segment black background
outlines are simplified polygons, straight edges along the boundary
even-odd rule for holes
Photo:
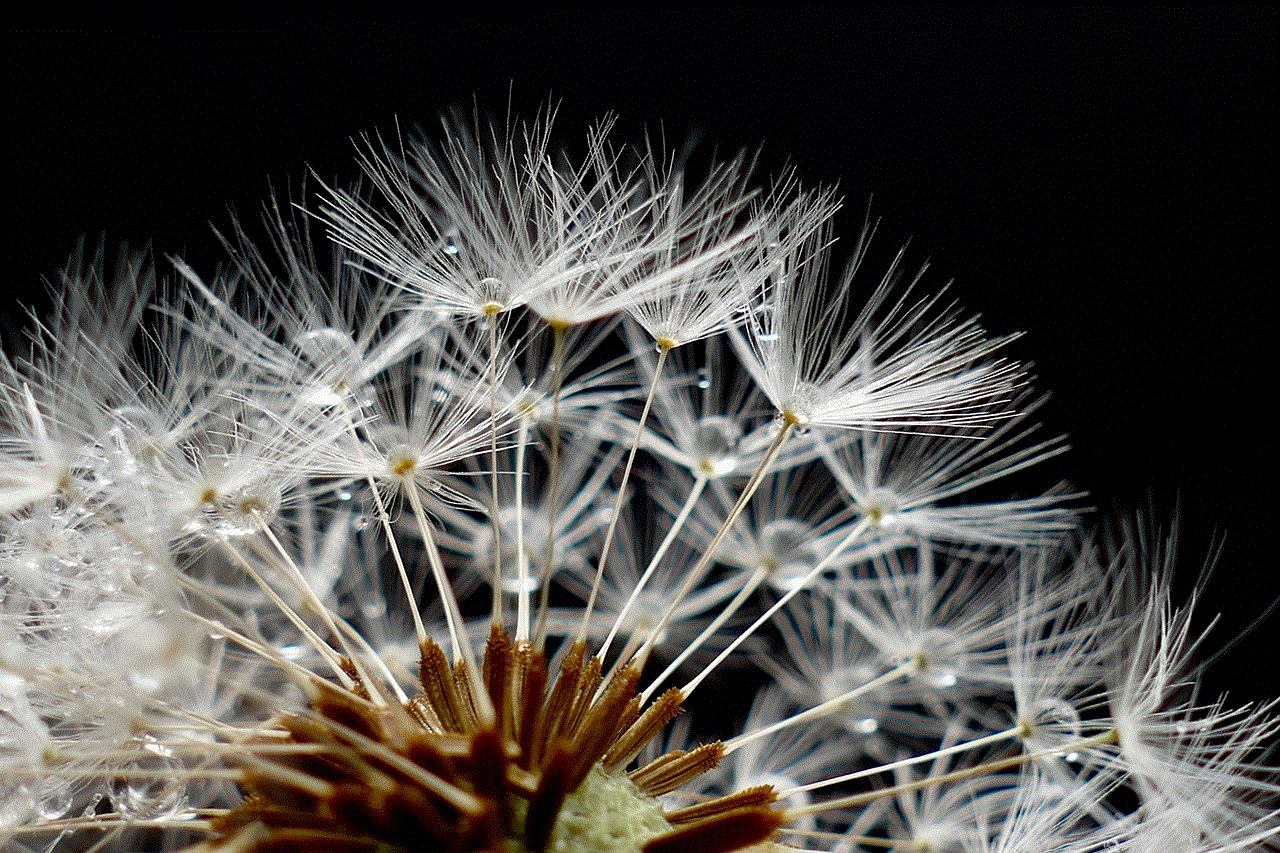
[[[829,10],[805,6],[731,11],[464,12],[456,6],[435,12],[353,18],[223,9],[186,31],[174,20],[116,22],[129,31],[10,35],[10,276],[5,315],[63,264],[81,235],[180,255],[207,272],[219,257],[208,223],[226,221],[228,207],[250,215],[269,190],[295,184],[308,173],[354,179],[353,139],[361,133],[433,125],[440,111],[457,105],[530,116],[550,99],[560,104],[558,128],[573,140],[592,118],[616,112],[620,141],[660,132],[676,143],[692,134],[728,153],[761,145],[763,172],[775,174],[790,163],[809,185],[838,183],[848,203],[838,229],[851,243],[870,199],[887,245],[910,239],[917,261],[931,259],[937,284],[954,275],[952,295],[996,332],[1025,331],[1013,354],[1035,362],[1039,386],[1055,391],[1044,418],[1074,444],[1063,475],[1091,492],[1096,505],[1123,513],[1150,507],[1165,520],[1181,505],[1181,592],[1196,580],[1214,541],[1223,553],[1202,604],[1202,616],[1224,614],[1208,646],[1218,650],[1276,599],[1280,582],[1275,566],[1274,430],[1270,292],[1274,180],[1268,146],[1274,110],[1275,12],[1268,10]],[[1239,700],[1280,694],[1269,628],[1231,648],[1208,683]]]

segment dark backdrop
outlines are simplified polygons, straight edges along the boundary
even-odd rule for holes
[[[432,124],[441,109],[458,105],[530,115],[550,98],[561,103],[559,127],[573,134],[591,118],[615,111],[621,140],[660,131],[677,143],[693,133],[725,152],[761,145],[763,171],[775,173],[790,163],[809,184],[838,182],[848,201],[840,231],[851,240],[870,199],[886,242],[911,239],[917,260],[931,259],[938,283],[954,275],[953,295],[997,332],[1026,330],[1014,354],[1035,361],[1040,385],[1056,393],[1044,418],[1074,441],[1065,473],[1103,508],[1181,510],[1183,591],[1197,578],[1213,542],[1224,544],[1201,614],[1224,613],[1211,647],[1219,648],[1274,601],[1280,588],[1269,538],[1273,533],[1272,418],[1264,413],[1275,391],[1269,291],[1274,183],[1268,144],[1274,111],[1275,15],[1272,10],[828,10],[805,7],[725,11],[464,12],[455,4],[444,11],[350,19],[324,12],[297,16],[230,9],[184,30],[173,20],[114,21],[116,33],[10,35],[10,273],[5,315],[63,263],[81,235],[181,254],[207,270],[218,254],[207,223],[226,220],[228,206],[249,214],[270,189],[296,184],[309,168],[325,177],[354,178],[352,138],[363,132]],[[1210,684],[1244,700],[1280,693],[1265,630],[1228,651]]]

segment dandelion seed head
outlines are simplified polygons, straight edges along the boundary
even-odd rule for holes
[[[264,243],[236,224],[221,237],[232,264],[213,278],[174,258],[170,285],[134,261],[110,294],[99,271],[72,264],[52,315],[31,334],[27,353],[0,360],[0,839],[47,853],[155,848],[201,853],[396,853],[423,848],[451,853],[717,853],[814,850],[1016,851],[1126,849],[1244,850],[1280,836],[1267,743],[1277,732],[1276,703],[1239,709],[1197,699],[1190,610],[1173,607],[1164,552],[1138,533],[1109,551],[1075,534],[1078,495],[1065,484],[1001,500],[1015,473],[1039,470],[1067,448],[1063,439],[1037,437],[1023,368],[998,356],[1003,342],[905,276],[905,250],[866,288],[868,226],[843,274],[831,281],[833,193],[799,190],[790,174],[761,191],[744,156],[693,175],[652,146],[618,147],[601,121],[576,156],[553,146],[549,116],[499,127],[452,117],[437,140],[367,144],[361,162],[372,192],[323,187],[318,207],[332,245],[312,240],[309,215],[269,201]]]

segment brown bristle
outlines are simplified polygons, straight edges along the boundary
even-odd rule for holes
[[[601,760],[627,722],[625,710],[634,696],[640,674],[638,668],[629,667],[612,678],[603,696],[591,707],[576,732],[570,731],[565,733],[574,737],[574,748],[577,764],[573,777],[572,788],[576,788],[586,777],[592,767]]]
[[[468,733],[475,731],[478,727],[479,715],[475,698],[473,694],[469,672],[465,661],[460,660],[455,663],[453,670],[453,682],[455,693],[458,698],[458,704],[462,726],[461,730]]]
[[[387,795],[384,802],[389,824],[389,837],[403,839],[403,845],[410,848],[422,838],[436,838],[451,835],[455,831],[446,820],[443,812],[437,806],[438,802],[424,795],[415,788],[404,786]]]
[[[405,755],[418,766],[435,776],[444,779],[449,779],[456,775],[455,764],[452,758],[441,751],[433,738],[423,737],[407,744],[405,748]]]
[[[647,784],[665,779],[665,774],[668,768],[673,766],[687,755],[686,751],[677,749],[668,752],[654,759],[649,763],[633,771],[629,775],[630,780],[643,789],[652,794]]]
[[[235,848],[250,853],[378,853],[380,843],[373,839],[354,838],[348,835],[299,827],[293,827],[273,832],[270,838],[258,840]]]
[[[651,796],[659,796],[674,790],[699,775],[717,766],[724,751],[724,745],[719,741],[700,746],[687,752],[677,750],[666,754],[630,774],[631,781]]]
[[[640,696],[635,694],[636,685],[633,683],[631,696],[622,710],[616,722],[613,733],[608,743],[606,752],[599,757],[603,766],[607,754],[611,752],[620,739],[625,735],[639,718],[641,701]]]
[[[473,781],[475,795],[490,801],[495,805],[492,811],[494,838],[507,835],[511,825],[511,814],[506,769],[508,761],[501,739],[497,732],[490,730],[477,732],[472,741],[472,770],[470,777]]]
[[[432,732],[442,732],[444,727],[435,710],[425,696],[420,694],[409,699],[405,704],[405,710],[422,729]]]
[[[421,655],[419,673],[425,696],[447,732],[464,732],[458,699],[453,687],[452,671],[442,649],[431,639],[427,637],[420,646]]]
[[[314,709],[329,721],[367,738],[375,740],[379,738],[379,725],[370,715],[368,706],[359,704],[346,695],[326,686],[312,704]]]
[[[643,847],[643,853],[730,853],[765,841],[777,831],[783,822],[783,815],[779,812],[764,808],[747,808],[725,813],[704,821],[685,826],[650,840]]]
[[[341,825],[351,827],[361,827],[375,837],[387,838],[389,822],[385,807],[385,795],[376,791],[371,791],[359,785],[344,785],[338,787],[327,803],[328,809],[334,819]]]
[[[666,819],[674,825],[698,822],[723,813],[743,808],[757,808],[773,804],[777,799],[777,791],[770,785],[761,785],[665,814]]]
[[[676,687],[667,691],[622,733],[610,748],[604,758],[605,769],[612,770],[625,765],[676,716],[683,701],[683,693]]]
[[[496,622],[492,627],[486,646],[482,667],[485,685],[493,705],[500,733],[505,737],[510,737],[514,730],[514,721],[512,715],[513,697],[512,693],[515,664],[515,653],[510,636]]]
[[[528,766],[534,766],[542,762],[563,718],[568,714],[577,691],[585,655],[585,644],[580,641],[574,643],[563,660],[550,694],[530,736]]]
[[[547,683],[547,663],[545,654],[539,652],[535,653],[528,649],[521,649],[521,656],[524,662],[522,666],[523,677],[520,689],[518,742],[521,755],[519,759],[520,766],[526,769],[530,769],[535,758],[535,737],[544,720],[544,702]]]
[[[530,798],[536,790],[539,776],[524,769],[514,764],[507,764],[507,785],[510,791],[526,799]]]
[[[599,657],[592,657],[586,660],[570,711],[564,718],[560,731],[548,733],[553,737],[559,737],[563,732],[576,730],[581,724],[583,717],[591,706],[594,696],[602,681],[602,662]]]

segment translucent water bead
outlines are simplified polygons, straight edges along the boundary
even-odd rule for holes
[[[852,734],[868,737],[878,732],[881,727],[881,722],[890,705],[890,696],[886,686],[882,685],[852,696],[838,705],[828,718]],[[825,675],[820,685],[821,702],[831,701],[862,687],[881,674],[868,663],[834,669]]]
[[[122,474],[138,475],[145,471],[157,469],[167,462],[174,463],[181,461],[181,455],[176,445],[170,440],[168,431],[158,415],[148,409],[138,406],[120,406],[109,412],[114,424],[107,432],[108,464]]]
[[[954,631],[944,628],[930,628],[918,640],[911,661],[914,667],[912,677],[918,682],[933,690],[945,690],[956,685],[967,664],[962,638]]]
[[[692,452],[700,469],[706,474],[713,477],[721,477],[731,474],[739,465],[738,447],[742,436],[742,429],[734,420],[721,416],[709,416],[700,420],[695,427],[692,443]]]
[[[902,849],[913,851],[928,851],[928,853],[965,853],[972,848],[969,845],[976,831],[956,822],[924,822],[910,828],[909,834],[902,838]]]
[[[637,596],[635,601],[628,613],[624,624],[626,632],[632,636],[645,637],[656,625],[670,603],[669,594],[655,590],[643,589]],[[653,639],[653,646],[661,648],[668,640],[668,628],[664,626]]]
[[[1020,735],[1027,751],[1038,752],[1052,750],[1081,740],[1081,720],[1078,712],[1069,702],[1055,697],[1045,697],[1036,700],[1019,716],[1018,723],[1021,728]],[[1068,761],[1074,756],[1067,755]]]
[[[195,654],[205,635],[198,624],[175,613],[164,613],[155,616],[134,617],[113,636],[113,643],[120,658],[130,661],[128,683],[138,694],[150,696],[187,681],[195,670]]]
[[[137,820],[162,820],[175,817],[187,808],[186,786],[182,762],[174,757],[170,749],[150,736],[143,735],[130,744],[139,749],[140,756],[125,766],[125,772],[136,771],[137,775],[129,779],[127,775],[113,782],[111,797],[114,808],[123,818]]]
[[[501,586],[504,592],[514,595],[522,592],[531,593],[539,589],[544,569],[549,528],[548,519],[539,511],[528,507],[520,514],[515,506],[507,506],[499,509],[498,513],[502,568]],[[477,566],[488,567],[493,566],[493,524],[485,522],[477,524],[472,540],[472,559]],[[523,584],[519,576],[518,523],[522,514],[523,520],[523,546],[527,567]],[[553,563],[557,568],[563,564],[563,551],[558,546],[553,553]]]
[[[46,780],[38,808],[39,818],[45,821],[56,820],[67,814],[73,803],[73,793],[71,783],[66,780]]]
[[[813,539],[813,532],[804,523],[790,519],[778,519],[765,524],[759,534],[759,564],[768,570],[768,583],[779,592],[786,592],[804,586],[807,577],[823,558]]]
[[[296,379],[306,388],[304,395],[308,402],[320,406],[336,406],[345,404],[357,407],[371,405],[374,401],[372,391],[360,373],[361,353],[355,341],[347,332],[331,327],[321,327],[301,334],[293,342],[300,357]]]
[[[98,537],[89,536],[80,525],[82,518],[77,511],[46,503],[28,516],[15,519],[5,531],[4,553],[8,559],[7,578],[10,588],[38,598],[56,596],[67,578],[72,577],[91,565],[90,556],[97,556]]]

